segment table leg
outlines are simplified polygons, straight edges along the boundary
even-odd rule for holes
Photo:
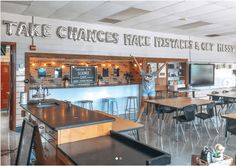
[[[225,138],[227,138],[227,131],[228,123],[226,118],[226,123],[225,134]]]
[[[136,136],[138,141],[140,141],[139,132],[137,128],[136,130]]]

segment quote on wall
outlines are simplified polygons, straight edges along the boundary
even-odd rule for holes
[[[58,26],[54,31],[52,25],[46,24],[39,24],[22,22],[18,22],[6,20],[3,20],[2,23],[6,28],[6,34],[9,36],[15,35],[19,36],[32,37],[32,38],[37,37],[48,38],[52,36],[55,31],[57,37],[61,39],[67,39],[75,41],[94,42],[111,43],[115,44],[119,43],[121,38],[123,38],[123,44],[126,46],[151,47],[167,48],[176,49],[192,49],[204,51],[231,52],[236,52],[236,46],[234,45],[220,43],[204,42],[183,39],[169,38],[162,37],[156,36],[150,36],[131,34],[125,34],[121,35],[115,32],[106,31],[102,30],[91,29],[81,28],[70,26]]]

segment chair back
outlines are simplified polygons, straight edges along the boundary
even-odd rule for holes
[[[211,102],[213,103],[208,104],[207,107],[207,112],[209,116],[209,117],[213,117],[214,115],[215,103]]]
[[[227,90],[223,90],[222,93],[229,93],[229,91]]]
[[[214,101],[219,101],[220,99],[220,97],[216,96],[212,96],[212,98],[210,98]],[[212,91],[211,94],[218,94],[220,93],[216,91]]]
[[[189,105],[183,108],[184,114],[185,117],[187,121],[193,121],[195,118],[195,110],[197,110],[197,105],[193,104],[194,105]]]
[[[236,127],[235,123],[236,125],[236,120],[234,119],[227,119],[226,121],[227,125],[226,126],[226,130],[230,132],[231,134],[236,135]]]

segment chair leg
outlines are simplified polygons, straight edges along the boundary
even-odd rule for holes
[[[158,114],[156,115],[155,116],[153,119],[152,125],[153,127],[155,123],[158,116]]]
[[[185,133],[183,129],[182,122],[180,125],[181,130],[183,134],[184,140],[184,142],[186,142],[186,138]]]
[[[212,120],[212,119],[209,120],[212,122],[213,126],[215,129],[217,133],[218,135],[219,133],[219,132],[216,126],[215,126],[213,121]]]
[[[119,114],[118,105],[117,100],[116,103],[117,115],[119,118]]]
[[[177,122],[177,128],[176,126],[177,134],[177,141],[178,141],[179,129],[179,122]]]
[[[209,137],[210,139],[211,137],[211,136],[205,122],[205,120],[203,121],[204,125],[204,126],[206,130]]]
[[[128,100],[127,98],[126,105],[125,114],[125,118],[127,118],[128,105]]]
[[[198,132],[195,124],[192,120],[192,123],[194,127],[194,128],[196,131],[198,137],[200,138],[199,132]]]

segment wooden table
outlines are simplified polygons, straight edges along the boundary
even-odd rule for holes
[[[223,92],[215,94],[208,94],[206,95],[211,97],[213,96],[216,97],[224,98],[228,100],[228,99],[232,99],[236,100],[236,91],[229,91],[231,92],[223,93]],[[227,110],[225,111],[229,111],[229,102],[227,102]]]
[[[113,115],[100,111],[96,110],[96,112],[100,113],[113,118],[116,120],[112,122],[112,130],[118,132],[133,131],[131,130],[136,131],[137,135],[137,140],[139,140],[139,134],[138,129],[142,128],[143,126],[144,128],[144,125],[140,123],[138,123],[128,120],[124,118],[123,118]]]
[[[177,97],[175,98],[170,98],[160,99],[148,100],[144,101],[147,102],[149,104],[163,106],[170,107],[176,109],[176,116],[178,116],[178,110],[180,110],[184,108],[184,107],[189,105],[196,104],[197,106],[201,106],[210,104],[213,101],[202,99],[193,98],[185,97]],[[158,130],[161,131],[162,121],[159,126],[160,126]],[[159,133],[161,133],[160,131]]]
[[[192,93],[192,97],[195,98],[195,91],[198,91],[194,89],[185,89],[171,90],[169,88],[168,92],[172,92],[174,97],[177,97],[177,94],[180,93]]]
[[[193,98],[185,97],[177,97],[175,98],[170,98],[160,99],[148,100],[144,101],[148,103],[148,104],[152,104],[165,106],[173,108],[180,109],[184,108],[184,107],[192,104],[196,104],[197,106],[201,106],[206,105],[211,103],[213,101],[202,99]]]
[[[228,126],[227,121],[228,119],[232,119],[235,120],[235,124],[236,122],[236,113],[232,113],[228,114],[222,115],[223,116],[221,117],[226,119],[226,124],[225,137],[227,137],[227,126],[228,128],[227,124]]]

